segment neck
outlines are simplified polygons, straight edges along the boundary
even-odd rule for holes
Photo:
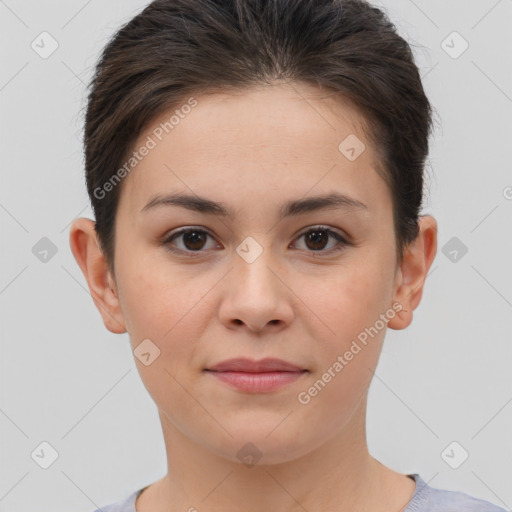
[[[338,511],[389,510],[388,505],[398,505],[397,509],[406,504],[414,491],[415,483],[404,476],[390,470],[369,455],[367,447],[365,422],[366,402],[362,404],[344,428],[317,448],[291,461],[274,464],[263,464],[259,462],[249,467],[216,454],[183,434],[164,413],[160,412],[168,463],[168,472],[162,479],[145,489],[136,502],[137,512],[184,511],[207,510],[211,512],[234,512],[243,508],[247,512],[258,512],[262,510],[277,510],[289,512],[327,510]]]

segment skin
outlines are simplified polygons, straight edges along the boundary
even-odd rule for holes
[[[369,454],[366,441],[366,409],[368,389],[380,355],[386,326],[306,405],[299,403],[298,394],[313,385],[361,333],[397,302],[404,308],[386,324],[393,329],[404,329],[411,323],[414,309],[419,305],[426,276],[437,251],[437,224],[433,216],[420,217],[420,233],[397,265],[390,190],[376,171],[377,157],[361,126],[362,115],[346,101],[329,97],[311,85],[275,83],[234,94],[210,94],[197,97],[198,105],[124,178],[116,219],[115,276],[111,275],[98,245],[92,220],[84,218],[75,220],[70,231],[70,245],[106,327],[113,333],[128,333],[133,350],[148,337],[160,349],[160,356],[147,366],[135,358],[140,377],[158,408],[167,452],[168,473],[143,491],[136,503],[137,512],[204,510],[215,512],[276,510],[285,511],[399,511],[408,503],[415,489],[415,481],[383,465]],[[270,393],[248,393],[234,389],[202,370],[231,357],[279,357],[309,371],[297,381]],[[367,205],[367,210],[327,209],[278,220],[278,209],[286,201],[335,191],[350,195]],[[187,192],[224,203],[236,212],[233,220],[173,206],[140,211],[155,193]],[[203,228],[211,234],[201,245],[181,236],[168,244],[191,254],[199,247],[200,257],[173,254],[162,242],[163,236],[189,226]],[[338,242],[330,237],[322,245],[308,239],[307,229],[322,225],[353,241],[339,252],[327,254]],[[349,134],[355,134],[367,147],[355,161],[349,161],[337,148]],[[247,236],[252,236],[264,251],[250,264],[235,250]],[[247,442],[252,442],[263,456],[248,468],[236,454]],[[165,112],[142,133],[134,147],[140,147],[158,124],[173,113]]]

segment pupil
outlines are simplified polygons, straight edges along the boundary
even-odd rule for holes
[[[195,250],[200,249],[204,243],[204,233],[193,231],[185,234],[184,240],[186,245],[188,249]]]
[[[313,231],[309,233],[309,237],[305,238],[311,240],[312,240],[314,245],[315,244],[320,243],[321,247],[311,247],[315,249],[320,249],[324,247],[324,244],[321,243],[324,242],[328,239],[326,232],[322,230],[316,230],[318,231]]]

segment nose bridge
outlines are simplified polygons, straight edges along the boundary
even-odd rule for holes
[[[242,322],[252,329],[260,329],[269,323],[289,323],[292,314],[292,310],[286,287],[278,277],[279,273],[277,258],[274,258],[269,244],[264,245],[253,237],[248,236],[237,246],[233,261],[233,267],[222,301],[221,311],[222,320],[230,324]],[[265,239],[270,241],[270,236]]]
[[[269,241],[270,237],[259,236],[258,240],[252,236],[248,236],[236,247],[235,270],[235,280],[240,282],[242,288],[247,287],[252,296],[257,296],[259,293],[268,294],[275,290],[277,283],[276,270],[270,270],[276,266],[276,260],[272,255],[271,245]],[[272,298],[267,295],[268,299]]]

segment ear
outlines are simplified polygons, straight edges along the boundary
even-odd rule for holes
[[[100,249],[93,220],[85,218],[78,218],[73,223],[70,230],[70,248],[87,281],[91,296],[102,317],[104,324],[109,331],[120,334],[126,332],[126,328],[121,309],[115,282],[108,268],[107,262]]]
[[[412,321],[414,309],[418,306],[421,300],[424,285],[428,272],[437,252],[437,222],[431,215],[419,216],[419,233],[416,239],[405,249],[404,256],[396,275],[395,290],[393,302],[397,302],[402,305],[402,310],[398,312],[396,316],[388,322],[388,327],[397,330],[405,329]]]

